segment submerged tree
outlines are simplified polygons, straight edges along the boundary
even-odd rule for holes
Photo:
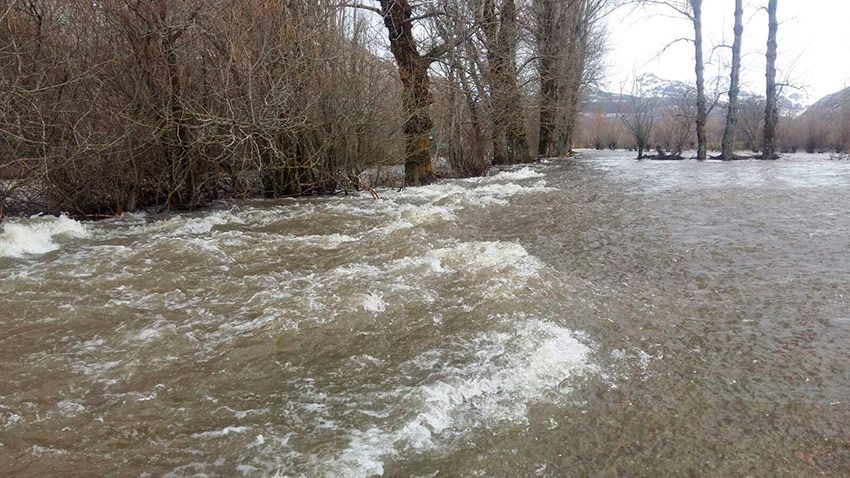
[[[534,0],[532,4],[534,19],[533,29],[536,52],[540,102],[539,111],[539,125],[538,156],[560,156],[570,153],[583,88],[597,79],[600,68],[599,60],[603,50],[604,34],[599,22],[620,3],[615,0]]]
[[[762,158],[771,160],[776,158],[776,134],[779,118],[777,102],[776,68],[777,52],[777,38],[778,30],[777,7],[778,0],[768,0],[768,6],[769,28],[766,57],[767,61],[766,72],[766,99],[764,123],[764,137],[762,149]]]
[[[669,154],[663,155],[666,157],[658,159],[682,159],[684,150],[692,139],[695,110],[695,94],[693,88],[688,87],[683,89],[674,96],[662,110],[660,121],[655,130],[656,141],[662,146],[669,150]]]
[[[736,131],[742,135],[743,147],[755,153],[759,152],[762,145],[762,137],[764,126],[765,100],[762,97],[748,96],[741,99],[739,103],[738,114],[738,121]]]
[[[404,131],[406,138],[405,183],[412,186],[429,184],[435,180],[430,152],[430,136],[433,124],[428,110],[432,102],[430,87],[429,69],[432,62],[444,53],[444,46],[437,47],[423,54],[419,53],[419,47],[414,32],[415,19],[413,13],[413,8],[408,0],[380,0],[380,12],[388,33],[390,48],[398,67],[399,74],[403,87],[403,106],[406,117]]]
[[[656,108],[657,100],[646,88],[644,76],[633,80],[631,94],[626,96],[621,95],[621,105],[624,104],[625,110],[621,114],[621,120],[632,136],[638,153],[637,159],[643,159],[645,151],[649,148],[653,130],[656,120]]]
[[[721,156],[724,161],[732,160],[734,155],[735,133],[738,117],[738,99],[740,87],[741,52],[743,33],[743,4],[742,0],[735,0],[735,14],[734,37],[732,48],[732,59],[730,85],[728,94],[729,98],[727,109],[727,118],[722,143],[722,151]]]
[[[535,0],[534,4],[535,22],[535,38],[536,44],[540,93],[538,156],[552,156],[563,152],[555,150],[555,133],[559,106],[562,102],[563,87],[559,81],[561,77],[560,72],[567,69],[564,65],[563,50],[567,49],[570,44],[567,25],[570,7],[578,8],[580,2],[572,2],[568,5],[557,0]]]
[[[485,35],[489,71],[488,76],[490,87],[490,98],[492,121],[493,149],[493,164],[513,164],[527,161],[529,156],[522,104],[522,95],[518,85],[516,61],[518,37],[518,20],[515,0],[503,0],[497,13],[495,0],[484,0],[481,25]]]
[[[697,159],[701,161],[707,159],[707,142],[706,127],[708,115],[708,108],[706,100],[703,43],[702,12],[703,0],[641,0],[646,4],[663,6],[672,10],[690,21],[693,25],[694,33],[693,43],[695,51],[696,98],[697,106],[696,122],[697,144]]]
[[[483,105],[486,92],[482,80],[480,58],[478,54],[479,46],[473,36],[462,42],[466,35],[465,31],[468,24],[476,21],[476,17],[479,13],[477,1],[471,0],[454,5],[454,14],[435,17],[435,28],[442,41],[448,44],[457,44],[456,48],[449,49],[438,65],[449,85],[449,91],[445,102],[448,106],[442,110],[443,118],[438,125],[448,130],[448,160],[454,174],[462,176],[478,176],[486,172],[490,163],[487,148],[489,142],[485,136],[487,114]],[[441,0],[443,9],[448,10],[451,0]]]

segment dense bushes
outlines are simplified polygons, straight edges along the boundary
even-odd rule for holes
[[[353,178],[365,165],[400,157],[403,146],[398,130],[396,82],[391,65],[366,51],[358,17],[337,15],[338,2],[301,0],[284,2],[190,0],[122,1],[14,1],[0,16],[0,114],[0,164],[5,175],[16,179],[0,193],[10,194],[13,187],[26,191],[31,203],[15,205],[43,210],[107,214],[154,205],[189,209],[219,197],[261,194],[275,196],[327,193],[357,180]]]

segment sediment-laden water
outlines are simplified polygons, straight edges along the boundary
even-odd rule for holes
[[[578,159],[520,168],[491,177],[381,193],[380,201],[362,196],[221,205],[210,212],[159,217],[136,214],[94,224],[44,217],[8,221],[0,237],[0,473],[4,476],[545,476],[842,476],[850,474],[850,163],[799,155],[774,162],[636,162],[626,153],[584,152]]]

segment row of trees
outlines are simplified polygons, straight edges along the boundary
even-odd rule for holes
[[[693,118],[697,141],[697,160],[707,160],[708,138],[706,132],[711,106],[706,96],[702,7],[704,0],[636,0],[640,3],[669,10],[688,20],[693,25],[694,35],[690,40],[694,46],[695,72],[695,112]],[[769,32],[767,43],[766,91],[764,131],[761,149],[763,159],[774,159],[776,148],[776,131],[778,124],[778,95],[776,75],[778,19],[777,14],[778,0],[768,0],[767,7]],[[743,19],[743,0],[729,0],[734,2],[734,41],[730,47],[732,52],[730,81],[729,83],[726,122],[721,143],[721,159],[726,160],[734,159],[735,137],[738,120],[742,44],[744,28]],[[637,112],[633,107],[631,119],[627,123],[634,136],[642,157],[642,140],[649,135],[645,127],[645,113]],[[636,110],[647,109],[642,106]]]
[[[634,101],[629,96],[623,104],[623,112],[615,113],[599,110],[589,110],[582,115],[576,135],[575,147],[602,149],[628,149],[638,151],[640,155],[660,149],[666,157],[680,157],[685,150],[696,150],[697,141],[693,126],[695,111],[694,94],[691,90],[679,96],[671,98],[650,98],[643,101]],[[778,124],[773,141],[776,153],[817,152],[850,153],[850,103],[833,111],[813,109],[803,114],[783,114]],[[750,97],[740,98],[734,147],[735,151],[750,151],[754,154],[761,153],[763,145],[765,102],[764,97]],[[723,135],[726,128],[725,116],[710,115],[706,124],[707,150],[721,152]]]
[[[491,164],[524,162],[534,155],[565,155],[572,145],[582,88],[598,76],[603,37],[601,18],[614,7],[615,0],[437,0],[426,2],[383,0],[5,0],[0,3],[0,178],[0,206],[89,214],[109,214],[151,206],[193,208],[216,198],[261,195],[271,197],[328,193],[359,185],[358,174],[376,164],[405,164],[405,183],[414,186],[434,181],[433,155],[446,154],[458,175],[481,174]]]
[[[693,24],[694,34],[696,88],[685,88],[677,96],[658,98],[644,88],[643,76],[636,78],[630,95],[624,95],[619,114],[613,119],[597,113],[585,119],[590,125],[582,139],[583,144],[598,147],[626,146],[637,150],[640,159],[649,148],[657,149],[659,158],[681,157],[683,149],[695,147],[698,159],[706,159],[709,147],[720,150],[719,159],[730,160],[735,158],[735,150],[746,149],[760,154],[762,159],[775,159],[777,151],[788,152],[846,152],[850,147],[850,89],[838,94],[824,105],[815,105],[802,115],[788,110],[781,126],[778,100],[777,69],[778,0],[768,0],[764,6],[768,19],[768,37],[766,47],[765,96],[760,98],[751,96],[740,98],[741,53],[744,28],[743,0],[734,0],[734,39],[731,45],[731,62],[728,88],[723,93],[727,96],[725,122],[721,123],[710,113],[722,98],[718,80],[712,93],[706,91],[702,49],[702,0],[641,0],[640,2],[676,12]]]

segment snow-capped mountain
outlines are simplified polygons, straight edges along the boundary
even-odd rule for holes
[[[682,98],[686,95],[695,96],[695,87],[690,84],[680,81],[663,79],[652,73],[647,73],[637,78],[636,82],[621,86],[622,92],[611,92],[615,88],[609,87],[605,89],[597,87],[589,87],[586,91],[582,109],[586,113],[601,113],[610,115],[619,113],[632,101],[633,95],[645,98],[655,98],[657,106],[662,107]],[[779,107],[782,114],[797,116],[806,109],[806,98],[799,92],[793,90],[780,93]],[[763,94],[742,90],[739,97],[741,102],[762,102],[764,98]],[[719,95],[718,104],[721,108],[713,108],[713,114],[721,113],[728,97],[724,94]],[[712,95],[709,91],[707,101],[712,102]]]
[[[822,98],[810,106],[806,111],[808,113],[812,113],[816,112],[821,113],[836,113],[847,107],[850,107],[850,86],[840,91],[833,93]]]

